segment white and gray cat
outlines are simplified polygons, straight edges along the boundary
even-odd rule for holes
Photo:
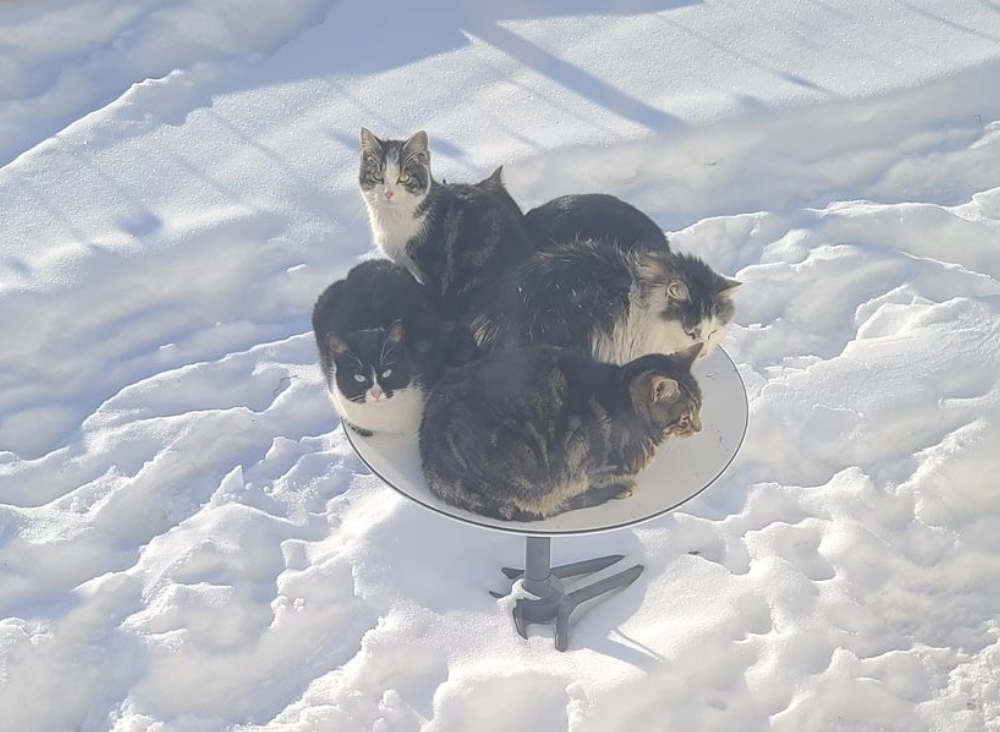
[[[542,344],[554,345],[586,352],[600,360],[621,365],[646,354],[680,352],[695,344],[703,344],[702,355],[707,355],[719,344],[734,313],[733,295],[741,282],[719,275],[697,257],[645,246],[625,248],[590,239],[554,243],[539,251],[494,284],[491,298],[483,298],[484,306],[472,320],[472,334],[479,347],[486,351]]]
[[[636,488],[635,478],[667,436],[688,436],[700,430],[701,392],[689,369],[701,347],[697,345],[675,356],[648,355],[621,366],[600,362],[585,354],[555,347],[543,346],[495,352],[478,361],[449,370],[428,394],[420,435],[420,449],[424,475],[431,491],[446,502],[472,512],[501,519],[523,521],[545,518],[573,508],[601,503],[612,497],[628,497]]]
[[[441,183],[435,180],[431,171],[429,142],[426,132],[418,132],[406,140],[381,139],[362,128],[359,182],[368,213],[374,240],[385,256],[407,268],[418,281],[435,291],[454,313],[466,312],[489,281],[529,255],[534,249],[513,199],[499,195],[492,176],[479,185]],[[503,189],[497,170],[496,183]]]

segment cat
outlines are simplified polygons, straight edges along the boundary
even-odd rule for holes
[[[701,391],[689,369],[701,347],[697,345],[673,356],[650,354],[622,366],[600,362],[587,355],[546,345],[492,353],[480,360],[451,370],[429,391],[419,441],[424,476],[432,493],[449,504],[482,515],[517,521],[536,520],[614,497],[628,497],[638,488],[635,479],[667,436],[688,436],[700,431]]]
[[[552,245],[578,239],[589,239],[620,247],[626,251],[643,248],[655,251],[670,251],[668,238],[657,224],[639,209],[612,195],[599,193],[563,195],[525,213],[525,226],[537,248],[542,249]]]
[[[472,336],[482,351],[540,344],[560,346],[588,353],[600,360],[621,365],[648,353],[675,353],[697,343],[705,344],[701,356],[709,355],[719,343],[734,314],[733,295],[740,282],[715,273],[705,262],[691,255],[640,248],[629,251],[592,240],[575,240],[553,245],[538,252],[494,285],[493,297],[484,299],[486,306],[471,319]]]
[[[381,139],[362,127],[359,183],[367,209],[374,240],[385,256],[407,268],[417,280],[441,296],[453,315],[466,312],[488,282],[529,255],[535,249],[518,214],[519,208],[503,187],[499,170],[480,184],[448,184],[436,182],[431,173],[429,142],[426,132],[420,130],[406,141]]]
[[[333,405],[347,427],[362,435],[369,436],[375,433],[416,433],[419,427],[426,387],[433,383],[447,365],[446,353],[450,327],[437,297],[417,283],[405,268],[387,260],[371,259],[359,263],[349,271],[346,277],[333,283],[320,294],[313,307],[312,322],[321,366]]]

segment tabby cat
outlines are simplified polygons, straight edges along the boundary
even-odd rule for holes
[[[734,315],[733,293],[741,283],[718,274],[701,260],[690,255],[639,248],[629,251],[592,240],[574,240],[542,249],[495,284],[492,298],[485,298],[483,307],[472,320],[472,336],[483,351],[541,344],[555,345],[589,353],[597,359],[621,365],[648,353],[677,353],[697,343],[705,344],[701,355],[708,355],[721,341],[725,328]]]
[[[540,249],[577,239],[587,239],[617,246],[627,251],[640,248],[645,248],[654,251],[669,251],[668,239],[660,227],[644,213],[630,204],[610,194],[592,193],[561,196],[529,211],[525,216],[525,225],[536,247]]]
[[[472,512],[506,520],[528,521],[552,516],[570,508],[594,503],[585,499],[590,494],[629,496],[636,488],[635,477],[651,459],[657,446],[670,435],[687,436],[700,430],[701,392],[689,369],[701,346],[695,346],[675,356],[648,355],[622,366],[600,362],[582,353],[546,346],[492,353],[479,361],[450,370],[429,393],[420,432],[420,450],[424,474],[431,491],[447,503]]]
[[[359,180],[375,242],[386,256],[409,269],[415,278],[438,293],[455,313],[464,312],[486,283],[530,254],[534,248],[524,228],[518,207],[499,181],[499,171],[481,184],[441,184],[432,177],[428,137],[424,131],[418,132],[405,141],[380,139],[366,129],[361,130],[361,163]]]
[[[438,299],[415,281],[406,269],[387,260],[373,259],[358,263],[344,278],[333,283],[319,296],[313,308],[312,323],[321,365],[334,407],[346,425],[363,436],[377,433],[416,433],[419,427],[426,387],[436,379],[445,366],[449,326]]]

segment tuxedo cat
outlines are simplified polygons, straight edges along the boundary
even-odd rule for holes
[[[669,251],[668,239],[660,227],[644,213],[630,204],[612,195],[596,193],[592,194],[575,194],[561,196],[529,211],[525,216],[525,226],[537,248],[542,249],[553,245],[578,239],[591,240],[617,246],[626,251],[643,247],[653,251]]]
[[[373,259],[358,263],[344,278],[333,283],[318,297],[313,309],[312,322],[322,368],[334,407],[348,427],[363,435],[378,433],[416,433],[419,427],[426,387],[439,376],[445,365],[450,326],[436,297],[416,282],[406,269],[387,260]]]
[[[600,362],[587,355],[555,347],[541,346],[492,353],[479,361],[448,371],[429,393],[420,432],[420,450],[424,474],[431,491],[445,502],[472,512],[501,519],[524,521],[549,517],[575,506],[592,505],[588,495],[629,497],[636,488],[635,477],[648,463],[658,445],[670,435],[687,436],[700,430],[701,392],[689,369],[701,346],[694,346],[675,356],[648,355],[621,366]]]
[[[499,170],[480,184],[449,184],[436,182],[431,173],[428,137],[422,130],[405,141],[380,139],[366,129],[361,130],[361,162],[359,180],[373,235],[378,246],[388,258],[406,267],[417,280],[441,296],[453,313],[465,312],[486,283],[529,255],[534,248],[523,226],[517,205],[503,187]]]
[[[705,344],[701,355],[708,355],[721,341],[725,328],[734,315],[733,295],[740,282],[721,276],[697,257],[665,251],[653,251],[640,247],[629,251],[592,240],[574,240],[542,249],[495,284],[492,298],[485,298],[483,308],[472,320],[472,336],[483,351],[539,344],[556,345],[592,354],[597,359],[621,365],[648,353],[675,353],[697,343]]]

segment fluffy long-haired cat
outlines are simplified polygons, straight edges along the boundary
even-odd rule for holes
[[[522,222],[518,207],[503,187],[499,170],[480,184],[439,183],[431,173],[429,141],[426,132],[419,131],[407,140],[380,139],[366,129],[362,129],[359,183],[368,212],[373,236],[378,246],[387,257],[408,268],[415,278],[438,293],[455,313],[466,310],[485,284],[529,255],[534,248]]]
[[[687,436],[700,430],[701,392],[689,369],[701,346],[695,346],[676,356],[648,355],[622,366],[599,362],[586,354],[543,346],[496,352],[479,361],[450,370],[429,393],[420,432],[420,448],[424,475],[432,492],[446,502],[469,511],[506,520],[532,520],[551,516],[573,507],[593,504],[585,498],[592,494],[628,496],[636,489],[635,476],[649,462],[657,446],[670,435]]]
[[[741,282],[719,275],[700,259],[689,255],[638,248],[628,251],[593,240],[576,240],[553,245],[536,253],[495,285],[494,297],[485,299],[483,309],[472,319],[472,334],[479,347],[485,351],[529,345],[548,344],[584,351],[601,360],[620,365],[646,354],[679,352],[697,343],[704,344],[703,356],[716,348],[734,314],[733,294]]]
[[[346,425],[360,434],[387,433],[417,433],[422,413],[426,387],[437,378],[445,365],[449,326],[437,297],[414,280],[405,268],[387,260],[371,259],[360,263],[350,270],[346,277],[331,284],[318,298],[313,308],[312,321],[321,366],[334,407]]]
[[[557,244],[579,239],[596,241],[616,246],[626,251],[641,248],[657,251],[669,251],[668,239],[661,228],[647,215],[634,206],[610,194],[592,193],[563,195],[528,211],[525,215],[525,226],[537,248],[542,249]]]

